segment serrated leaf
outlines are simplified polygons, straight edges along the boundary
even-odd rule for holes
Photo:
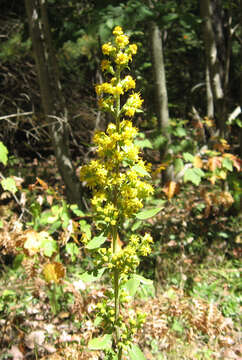
[[[138,165],[136,165],[132,167],[132,170],[136,171],[137,173],[141,175],[150,177],[150,175],[145,169]]]
[[[81,275],[80,274],[80,279],[84,282],[86,283],[93,282],[101,278],[101,277],[106,269],[104,268],[99,270],[97,276],[94,275],[87,272],[86,272]]]
[[[94,237],[86,246],[86,248],[90,250],[98,248],[106,241],[107,237],[102,235],[101,233],[101,235]]]
[[[124,287],[127,291],[129,295],[133,297],[135,294],[140,284],[140,281],[138,279],[132,278],[127,281],[127,282],[124,286]]]
[[[112,336],[111,334],[107,334],[102,337],[96,338],[91,339],[88,344],[88,349],[93,350],[104,350],[111,349],[112,343]]]
[[[45,238],[43,238],[43,239],[40,246],[43,251],[45,256],[50,257],[54,254],[53,253],[57,251],[57,244],[55,240],[51,237],[49,236]],[[41,233],[38,234],[41,235]]]
[[[90,224],[89,224],[84,220],[80,220],[79,223],[81,231],[86,234],[87,238],[90,239],[91,237],[91,228]]]
[[[139,219],[138,221],[135,222],[132,227],[131,230],[134,231],[138,229],[142,223]]]
[[[197,168],[190,168],[192,169],[187,169],[184,175],[184,181],[185,183],[189,181],[190,181],[194,184],[198,186],[200,184],[201,180],[201,179],[204,175],[204,173],[201,169]]]
[[[140,220],[144,220],[152,217],[159,213],[163,208],[164,207],[160,207],[158,208],[154,208],[146,210],[143,211],[136,214],[136,218],[138,218]]]
[[[76,244],[72,242],[68,242],[66,245],[66,249],[67,253],[71,255],[71,260],[74,261],[76,257],[79,253],[79,249]]]
[[[186,134],[187,134],[185,129],[181,127],[179,127],[174,131],[174,135],[181,138],[186,136]]]
[[[228,158],[223,158],[222,162],[222,166],[229,171],[233,171],[233,162]]]
[[[72,204],[70,207],[71,211],[77,216],[81,216],[79,217],[85,216],[84,212],[79,209],[77,204]]]
[[[146,360],[146,359],[143,353],[140,348],[136,344],[132,344],[128,354],[130,358],[130,360]]]
[[[182,159],[179,158],[175,159],[174,166],[174,168],[175,174],[179,173],[184,167],[184,163]]]
[[[5,165],[7,164],[8,158],[8,150],[6,146],[0,141],[0,162],[4,164]]]
[[[137,274],[134,274],[133,277],[135,279],[146,285],[153,285],[153,281],[142,276]]]
[[[145,148],[149,148],[152,149],[153,147],[153,146],[150,140],[146,139],[142,140],[135,140],[135,145],[138,145],[141,149]]]
[[[96,327],[101,323],[102,319],[102,317],[98,316],[97,316],[94,321],[94,326]]]
[[[183,152],[183,157],[185,161],[189,162],[193,162],[194,160],[194,156],[192,154],[185,152],[184,154]]]
[[[1,184],[4,190],[8,191],[14,194],[18,191],[17,187],[16,186],[15,180],[13,178],[9,177],[4,179],[1,182]]]

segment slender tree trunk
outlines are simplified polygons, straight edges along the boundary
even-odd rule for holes
[[[152,55],[154,76],[155,80],[156,92],[156,96],[158,123],[160,130],[162,130],[163,135],[167,136],[168,141],[170,138],[169,134],[167,133],[167,129],[169,125],[169,120],[168,101],[166,83],[165,68],[164,63],[162,42],[160,30],[155,22],[151,22],[151,39]]]
[[[161,160],[164,159],[167,154],[170,141],[170,135],[168,130],[169,124],[169,119],[168,100],[166,83],[165,68],[164,62],[162,40],[160,31],[156,23],[153,20],[150,25],[151,25],[150,35],[152,55],[153,70],[155,86],[155,92],[156,112],[158,120],[158,126],[161,133],[167,139],[165,144],[160,150],[160,156]],[[169,181],[172,177],[172,168],[170,167],[164,171],[163,176],[164,182]]]
[[[213,119],[214,117],[214,103],[213,94],[212,92],[210,79],[209,66],[208,62],[206,62],[206,88],[207,106],[207,114],[206,114],[209,119]]]
[[[214,27],[213,9],[212,4],[214,5],[217,0],[200,0],[200,5],[201,17],[203,18],[204,24],[203,30],[204,32],[204,40],[206,55],[209,67],[209,74],[211,86],[212,91],[215,103],[215,107],[216,115],[219,131],[221,136],[224,136],[225,130],[226,113],[225,95],[223,85],[223,67],[219,59],[218,54],[218,42],[221,43],[221,30],[217,23],[217,34],[215,34]],[[215,40],[219,39],[219,41]]]
[[[67,118],[67,113],[64,98],[61,91],[58,70],[58,66],[51,38],[47,14],[46,0],[25,0],[25,4],[29,25],[36,65],[40,87],[41,99],[44,113],[49,123],[49,130],[59,170],[66,187],[66,192],[69,202],[76,203],[81,207],[81,185],[75,174],[75,170],[72,164],[69,148],[69,136]]]

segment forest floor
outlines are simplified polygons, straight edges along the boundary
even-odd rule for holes
[[[161,285],[157,294],[153,286],[143,285],[137,294],[135,302],[127,305],[144,310],[148,314],[144,327],[137,335],[135,340],[142,349],[147,359],[242,359],[240,304],[241,281],[240,276],[241,270],[236,262],[227,260],[222,254],[216,255],[217,248],[211,248],[206,260],[201,264],[192,264],[184,257],[184,261],[179,263],[179,275],[174,264],[174,273],[166,274],[168,283]],[[59,311],[55,311],[51,305],[53,286],[47,286],[44,280],[39,277],[28,279],[23,268],[16,270],[5,266],[1,273],[0,284],[0,321],[1,329],[0,352],[0,359],[12,359],[16,360],[27,359],[103,359],[102,355],[95,352],[88,352],[84,349],[91,338],[99,335],[94,325],[95,316],[93,311],[98,301],[102,299],[107,284],[98,282],[92,283],[85,283],[78,278],[82,265],[77,263],[69,268],[66,278],[56,290]],[[161,263],[160,273],[164,270]],[[191,278],[193,283],[187,286]],[[163,265],[167,265],[165,260]]]
[[[147,225],[154,233],[155,245],[151,260],[141,263],[140,270],[141,275],[154,280],[154,285],[142,284],[137,293],[134,301],[126,305],[146,312],[147,316],[145,324],[133,340],[140,346],[147,360],[177,360],[242,359],[241,326],[241,229],[239,223],[239,216],[235,218],[225,213],[202,217],[197,215],[189,221],[198,223],[193,229],[189,222],[185,223],[191,209],[190,204],[185,209],[183,201],[188,195],[180,193],[180,199],[167,205],[163,212]],[[87,351],[87,344],[90,339],[101,334],[94,325],[96,304],[103,298],[105,289],[109,286],[107,279],[93,282],[83,282],[80,277],[90,260],[83,251],[72,261],[62,253],[62,260],[66,267],[66,275],[58,285],[47,284],[38,270],[41,260],[34,268],[29,261],[19,266],[19,257],[14,253],[9,255],[6,250],[11,244],[11,236],[5,231],[1,245],[6,254],[0,256],[0,360],[43,359],[58,360],[62,359],[83,360],[104,359],[103,354],[93,351]],[[56,183],[56,171],[53,166],[53,157],[49,162],[41,165],[41,173],[26,171],[31,180],[39,176],[44,178],[47,171],[49,178],[48,184]],[[16,210],[11,202],[1,206],[2,218],[10,224]],[[31,196],[37,198],[39,202],[43,201],[43,188],[29,187],[31,195],[26,193],[32,203]],[[49,193],[48,206],[57,200]],[[189,189],[190,200],[194,203],[193,192]],[[28,169],[35,168],[32,162]],[[169,222],[168,217],[177,220]],[[30,220],[28,227],[34,226]],[[7,210],[12,206],[10,214]],[[209,237],[210,230],[213,241]]]

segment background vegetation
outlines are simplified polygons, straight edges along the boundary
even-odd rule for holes
[[[239,335],[241,323],[239,316],[241,287],[241,184],[242,124],[241,120],[242,90],[241,48],[242,36],[242,2],[222,0],[146,1],[135,0],[121,1],[84,1],[50,0],[43,2],[38,0],[12,1],[3,0],[1,4],[0,27],[0,100],[1,104],[0,127],[1,196],[0,201],[0,359],[102,359],[102,352],[85,350],[88,341],[97,334],[93,310],[109,285],[104,277],[87,275],[94,267],[92,260],[80,242],[84,233],[88,238],[95,235],[90,204],[90,193],[79,179],[80,167],[96,156],[92,140],[95,130],[104,130],[110,120],[109,115],[99,113],[94,86],[104,81],[100,69],[102,44],[110,39],[114,26],[121,25],[139,50],[130,70],[144,99],[143,112],[135,116],[134,125],[141,130],[136,142],[141,146],[144,159],[151,164],[152,178],[155,194],[148,200],[142,215],[124,223],[120,239],[124,243],[127,236],[135,230],[139,235],[149,230],[155,240],[152,255],[141,260],[138,273],[154,282],[141,283],[134,306],[145,310],[148,314],[145,325],[135,340],[143,351],[147,359],[239,359],[241,355]],[[161,209],[154,217],[155,209]]]

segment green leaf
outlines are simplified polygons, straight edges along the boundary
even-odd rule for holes
[[[129,296],[134,296],[140,284],[140,281],[138,279],[132,278],[127,281],[127,282],[124,286],[125,290],[126,289],[129,294]]]
[[[136,214],[136,218],[141,219],[139,220],[144,220],[150,218],[154,216],[158,213],[164,208],[162,207],[158,207],[160,208],[154,208],[146,210],[143,211]]]
[[[150,175],[145,169],[138,165],[136,165],[131,168],[131,169],[137,172],[137,173],[141,175],[150,177]]]
[[[175,13],[172,13],[162,16],[162,22],[165,24],[167,24],[173,21],[179,17],[179,15]]]
[[[3,291],[2,296],[4,298],[10,296],[16,296],[16,295],[15,291],[7,289]]]
[[[86,272],[81,275],[80,274],[80,279],[84,282],[86,283],[93,282],[101,278],[101,277],[106,269],[104,268],[103,268],[99,270],[97,276],[94,275],[87,272]]]
[[[98,248],[106,241],[107,237],[102,235],[101,233],[101,235],[94,237],[86,246],[86,248],[90,250]]]
[[[179,173],[184,167],[184,163],[182,159],[179,158],[175,159],[174,166],[174,168],[175,174]]]
[[[75,261],[76,257],[79,253],[79,249],[75,243],[73,242],[68,242],[66,245],[66,249],[67,253],[71,255],[71,260],[74,261]]]
[[[189,162],[193,162],[194,160],[194,156],[192,154],[185,152],[184,154],[183,152],[183,157],[185,161]]]
[[[175,129],[174,134],[176,136],[182,138],[180,137],[185,137],[186,135],[187,134],[185,129],[181,127],[177,127],[179,128]]]
[[[184,175],[184,181],[185,183],[189,181],[190,181],[194,184],[198,186],[200,184],[201,180],[201,179],[204,175],[204,173],[201,169],[197,168],[190,168],[192,169],[187,169]]]
[[[233,171],[233,165],[232,161],[228,158],[224,158],[222,161],[222,166],[229,171]]]
[[[138,221],[135,222],[132,227],[131,230],[134,231],[138,229],[142,223],[139,219]]]
[[[98,316],[97,316],[94,321],[94,326],[96,327],[101,323],[102,319],[102,317]]]
[[[133,277],[135,279],[146,285],[153,285],[153,281],[142,276],[137,274],[134,274]]]
[[[112,336],[111,334],[107,334],[102,337],[96,338],[91,339],[88,344],[88,349],[93,350],[104,350],[111,349],[112,343]]]
[[[90,224],[89,224],[84,220],[80,220],[79,223],[81,231],[86,234],[87,238],[90,239],[91,237],[91,228]]]
[[[72,204],[70,207],[71,211],[77,216],[81,216],[79,217],[85,216],[84,212],[79,209],[77,204]]]
[[[5,165],[7,164],[8,158],[8,150],[4,144],[0,141],[0,162],[4,164]]]
[[[53,253],[57,251],[57,243],[54,239],[50,237],[46,237],[41,241],[40,248],[42,248],[45,256],[50,257],[54,254]]]
[[[0,220],[0,228],[3,228],[3,222],[4,221]]]
[[[49,234],[52,234],[53,233],[61,227],[62,223],[59,219],[58,221],[55,221],[48,230]]]
[[[15,259],[14,257],[13,266],[14,270],[18,269],[22,262],[24,258],[24,254],[20,254],[16,255]]]
[[[146,360],[146,359],[143,353],[140,348],[136,344],[132,344],[128,354],[130,358],[130,360]]]
[[[1,182],[1,184],[4,190],[8,191],[14,194],[18,191],[17,187],[16,186],[15,180],[13,178],[9,177],[4,179]]]
[[[146,139],[142,140],[136,140],[134,141],[135,145],[139,146],[142,150],[144,148],[148,148],[152,149],[153,147],[152,142],[151,144],[150,140]]]
[[[177,332],[182,333],[184,329],[180,322],[176,320],[174,320],[172,327],[173,330]]]

